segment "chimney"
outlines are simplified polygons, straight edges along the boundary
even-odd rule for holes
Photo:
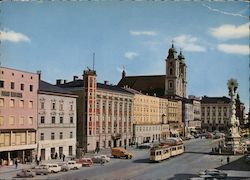
[[[73,80],[76,81],[78,78],[78,76],[73,76]]]
[[[62,79],[57,79],[56,81],[56,85],[61,85],[62,83]]]
[[[109,83],[109,81],[105,80],[104,83],[106,85],[110,84]]]
[[[37,73],[39,78],[39,82],[41,79],[41,70],[38,70]]]

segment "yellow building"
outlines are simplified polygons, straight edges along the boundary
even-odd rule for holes
[[[182,121],[182,102],[181,100],[177,100],[169,99],[168,102],[168,110],[167,117],[170,128],[170,136],[182,136],[184,132],[184,125]]]

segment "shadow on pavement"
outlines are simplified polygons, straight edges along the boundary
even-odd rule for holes
[[[244,156],[236,160],[231,162],[228,164],[223,165],[219,167],[217,167],[217,169],[222,170],[230,170],[245,171],[249,171],[249,176],[250,174],[250,164],[247,164],[244,160],[245,157]]]
[[[151,163],[150,159],[148,158],[144,158],[146,159],[137,159],[132,162],[136,163]]]

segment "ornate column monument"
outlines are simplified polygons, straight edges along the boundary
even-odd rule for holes
[[[239,153],[241,153],[242,149],[241,145],[240,144],[239,125],[239,121],[237,117],[236,119],[236,95],[237,95],[236,91],[238,87],[238,85],[237,80],[233,79],[229,79],[227,84],[229,92],[229,96],[231,97],[231,104],[230,117],[228,125],[229,128],[228,133],[225,140],[226,142],[226,148],[234,154]]]

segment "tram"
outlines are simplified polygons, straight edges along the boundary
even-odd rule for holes
[[[163,142],[160,143],[154,146],[150,149],[150,161],[157,162],[167,159],[171,157],[179,155],[183,153],[184,153],[184,146],[182,140],[179,138],[169,138]]]

